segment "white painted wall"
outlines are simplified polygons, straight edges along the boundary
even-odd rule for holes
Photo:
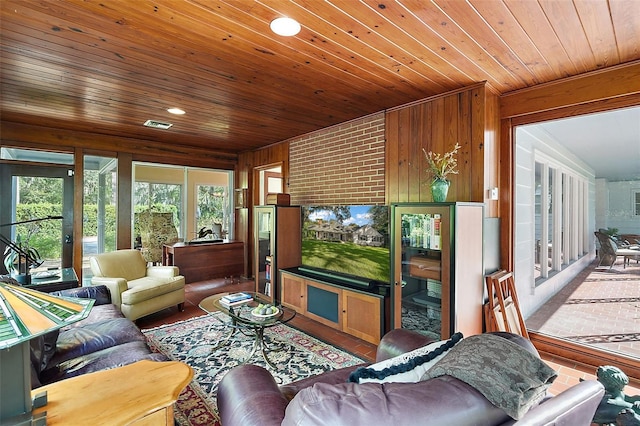
[[[595,237],[590,233],[589,252],[578,260],[536,286],[534,276],[535,236],[534,194],[535,172],[535,155],[539,153],[551,158],[555,166],[562,170],[579,176],[585,179],[588,185],[588,228],[595,231],[596,183],[593,169],[563,147],[538,125],[520,126],[516,129],[515,170],[515,259],[514,276],[522,312],[525,319],[534,312],[559,291],[593,260],[595,253]]]
[[[634,192],[640,192],[640,181],[607,181],[604,179],[597,179],[596,186],[597,190],[596,197],[597,202],[596,209],[596,229],[603,228],[617,228],[620,234],[640,234],[640,216],[634,216],[633,196]]]
[[[598,178],[595,183],[596,197],[595,218],[596,216],[595,226],[595,230],[607,228],[606,216],[609,209],[609,200],[608,193],[607,180],[602,178]]]

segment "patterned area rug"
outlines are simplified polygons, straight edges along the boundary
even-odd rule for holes
[[[176,424],[192,426],[201,425],[220,425],[216,405],[217,384],[232,367],[242,364],[242,360],[247,359],[253,345],[253,337],[237,333],[230,341],[228,346],[213,350],[216,344],[227,335],[226,315],[217,312],[211,314],[143,331],[152,350],[163,353],[173,360],[184,362],[194,368],[194,379],[181,394],[174,407]],[[277,384],[285,384],[304,378],[319,374],[325,371],[361,363],[361,359],[310,336],[294,328],[282,324],[266,329],[265,335],[272,350],[267,355],[276,368],[269,367],[258,350],[248,362],[267,368],[273,374]]]

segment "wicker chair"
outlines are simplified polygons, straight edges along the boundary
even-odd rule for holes
[[[594,233],[597,238],[600,245],[599,254],[599,262],[597,267],[604,266],[609,266],[610,270],[618,257],[623,257],[623,268],[625,268],[630,259],[640,256],[640,247],[636,246],[630,246],[627,248],[619,248],[615,241],[608,235],[597,231]]]

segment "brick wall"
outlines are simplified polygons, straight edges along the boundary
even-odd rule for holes
[[[290,164],[289,191],[291,197],[291,203],[295,205],[314,204],[385,204],[385,113],[380,112],[289,140],[290,146],[289,156]]]

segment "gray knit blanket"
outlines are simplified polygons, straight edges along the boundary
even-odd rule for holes
[[[453,376],[478,390],[494,405],[502,409],[511,417],[518,420],[532,407],[538,404],[545,396],[548,388],[557,376],[556,372],[548,366],[538,357],[522,347],[504,338],[489,334],[482,334],[465,338],[454,347],[421,378],[425,380],[445,375]]]

